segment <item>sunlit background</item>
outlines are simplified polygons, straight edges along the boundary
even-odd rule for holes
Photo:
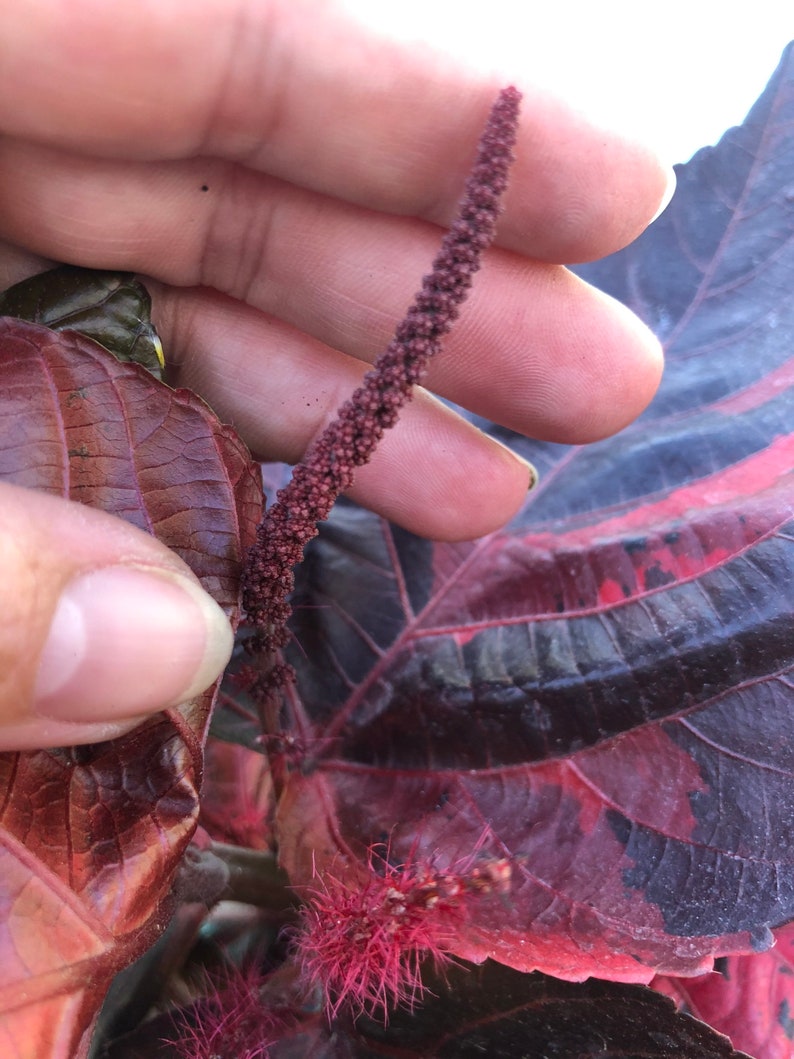
[[[667,162],[685,162],[699,147],[716,142],[727,128],[741,122],[776,67],[786,43],[794,37],[794,2],[759,0],[739,5],[700,0],[654,3],[647,0],[546,0],[478,0],[345,0],[355,15],[393,36],[426,41],[462,56],[468,63],[551,88],[603,122],[617,126],[652,143]]]

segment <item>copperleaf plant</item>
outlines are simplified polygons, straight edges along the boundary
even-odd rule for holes
[[[539,467],[541,482],[512,526],[467,546],[423,542],[352,505],[341,503],[298,572],[288,655],[299,676],[270,741],[287,764],[275,825],[280,854],[293,882],[312,888],[318,874],[359,889],[398,866],[440,889],[456,878],[469,892],[442,923],[450,953],[477,962],[487,958],[576,981],[591,975],[634,982],[707,971],[719,956],[757,953],[773,944],[773,929],[794,917],[792,739],[794,616],[791,592],[794,443],[791,436],[794,213],[792,206],[794,59],[791,48],[747,121],[679,170],[679,191],[665,215],[629,249],[577,271],[628,304],[654,328],[666,347],[667,369],[660,393],[645,416],[615,439],[582,448],[543,445],[491,428]],[[219,734],[246,739],[240,699],[216,717]],[[777,1028],[768,1056],[789,1054],[792,1026],[784,1007],[772,1015]],[[477,888],[478,878],[499,871],[499,885]]]
[[[660,393],[645,416],[614,439],[581,448],[545,445],[495,430],[537,465],[541,482],[511,526],[479,541],[450,545],[421,541],[350,504],[342,503],[299,569],[288,654],[298,673],[297,693],[287,701],[282,722],[303,753],[287,775],[278,813],[278,840],[292,879],[308,883],[320,857],[365,866],[369,850],[387,842],[391,863],[424,860],[442,874],[475,855],[475,864],[510,861],[510,899],[472,906],[454,951],[575,979],[598,973],[626,981],[648,981],[655,971],[689,974],[708,968],[715,955],[768,948],[771,928],[794,916],[791,719],[794,606],[789,588],[794,504],[791,338],[794,212],[791,196],[794,61],[791,51],[747,122],[680,170],[680,192],[664,216],[626,251],[579,271],[629,303],[664,339],[668,366]],[[326,840],[321,855],[302,824],[307,814],[323,823]]]
[[[171,1032],[155,1017],[104,1054],[206,1056],[219,1022],[236,1029],[212,1041],[237,1056],[541,1054],[612,1054],[732,1056],[729,1043],[637,984],[701,974],[723,956],[746,969],[794,913],[792,860],[794,604],[788,591],[794,534],[791,337],[794,264],[794,56],[790,50],[747,121],[679,171],[679,191],[667,213],[631,248],[579,272],[635,309],[664,340],[669,367],[660,394],[644,418],[613,440],[582,448],[540,444],[482,424],[533,461],[542,481],[511,526],[480,541],[449,546],[421,540],[344,501],[337,504],[290,583],[286,552],[268,548],[285,504],[251,550],[262,501],[258,473],[240,444],[194,396],[164,387],[137,365],[112,361],[94,339],[13,319],[2,322],[0,373],[0,476],[106,508],[166,537],[236,619],[243,557],[248,552],[248,628],[241,629],[241,654],[214,718],[209,763],[226,764],[226,781],[207,788],[227,804],[207,807],[204,846],[216,859],[246,832],[231,826],[243,810],[228,761],[258,773],[262,832],[305,907],[296,915],[283,904],[259,973],[239,981],[227,965],[240,943],[210,915],[199,931],[224,940],[226,981],[209,1000],[187,1006]],[[196,823],[203,744],[212,696],[162,715],[115,744],[2,756],[0,1041],[9,1056],[84,1055],[109,978],[160,934],[177,899],[171,885]],[[734,1045],[778,1059],[793,1025],[781,1000],[763,1039],[733,1022]],[[291,597],[288,636],[258,599],[279,555]],[[628,1014],[622,1022],[602,1018],[606,1000]],[[538,1007],[546,1018],[544,1039],[529,1013]],[[262,942],[260,914],[244,920]],[[719,1029],[718,1003],[705,1016]],[[267,1016],[251,1016],[252,996]]]

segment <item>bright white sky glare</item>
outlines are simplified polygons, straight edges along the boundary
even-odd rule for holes
[[[794,36],[794,4],[789,0],[757,0],[743,4],[702,0],[544,0],[344,0],[357,16],[393,36],[426,41],[465,58],[470,63],[552,89],[602,121],[637,135],[655,147],[667,163],[687,161],[698,148],[716,142],[727,128],[741,122],[778,64],[783,48]]]

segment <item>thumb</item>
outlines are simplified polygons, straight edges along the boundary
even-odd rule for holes
[[[70,501],[7,484],[0,484],[0,559],[4,575],[0,587],[0,749],[23,749],[101,741],[122,734],[153,712],[188,701],[207,688],[223,670],[231,654],[233,637],[229,620],[185,564],[160,541],[115,517]]]

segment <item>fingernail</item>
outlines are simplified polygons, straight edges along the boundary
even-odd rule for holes
[[[148,714],[189,700],[207,688],[223,670],[231,654],[233,639],[230,623],[219,606],[197,584],[180,575],[157,569],[121,566],[102,569],[81,575],[66,586],[57,606],[40,659],[34,693],[34,706],[38,715],[78,722],[94,722]]]
[[[674,170],[670,167],[668,175],[668,182],[657,211],[649,223],[651,224],[659,218],[666,209],[672,199],[676,189],[677,183],[677,178]]]
[[[504,443],[495,439],[490,439],[497,445],[508,453],[511,460],[517,462],[522,468],[527,477],[527,491],[530,492],[535,488],[539,480],[539,475],[537,470],[533,464]]]

